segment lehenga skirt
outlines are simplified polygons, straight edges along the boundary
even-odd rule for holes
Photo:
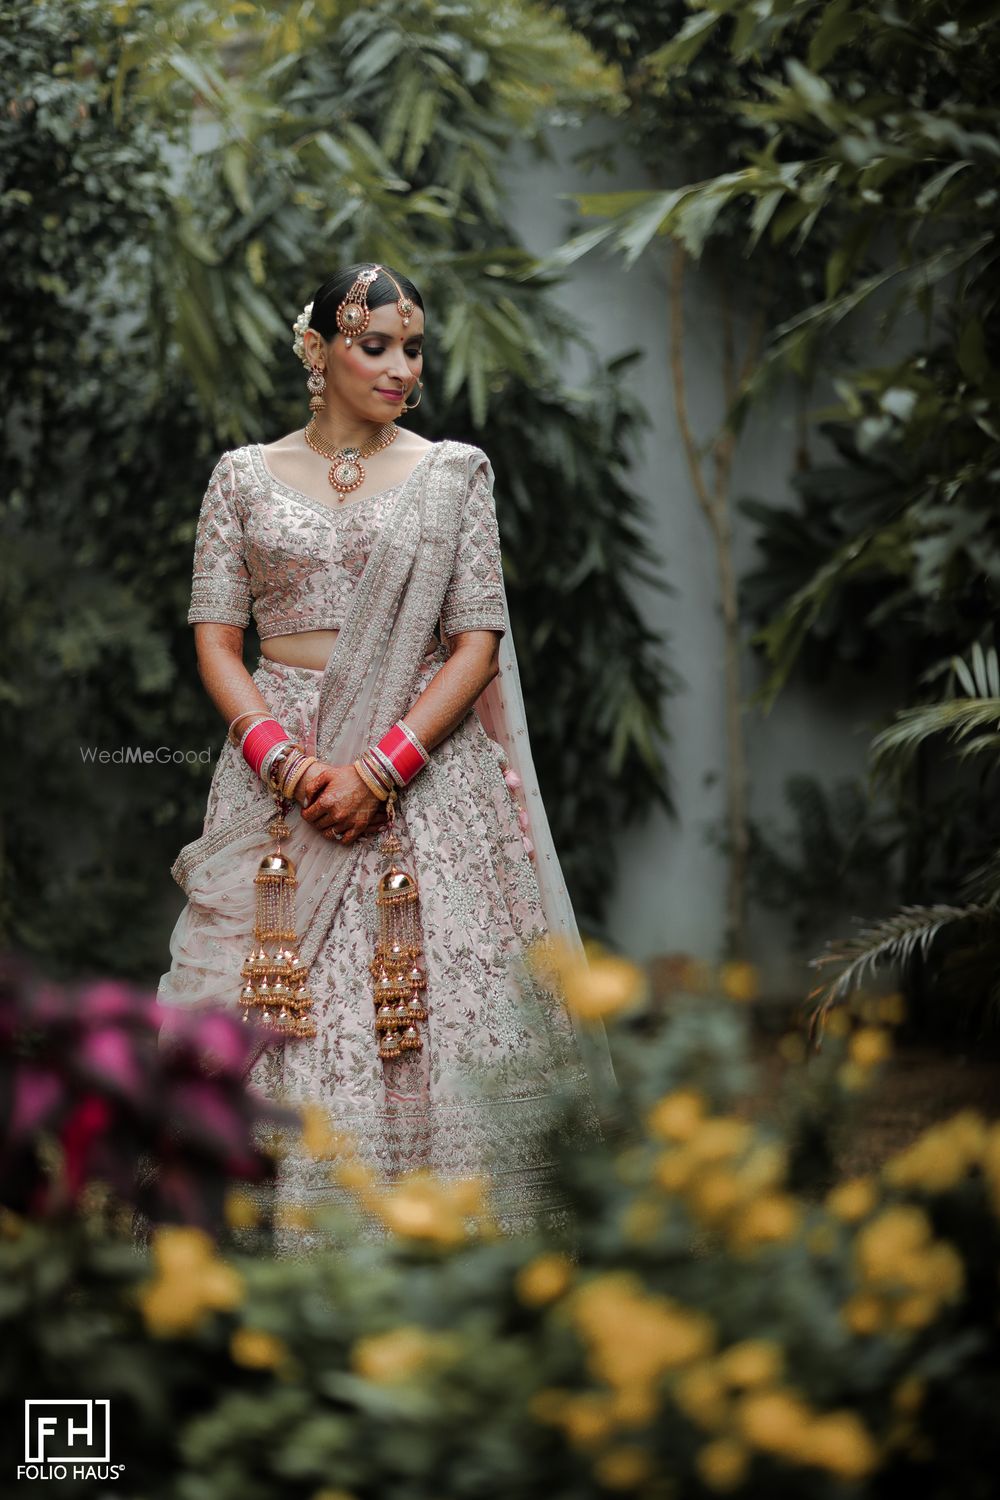
[[[563,1226],[569,1219],[547,1136],[554,1098],[569,1088],[583,1105],[584,1130],[601,1133],[587,1076],[563,997],[524,962],[527,946],[547,931],[532,855],[521,828],[517,798],[504,775],[502,751],[471,710],[399,798],[398,825],[405,862],[418,879],[428,1018],[421,1026],[424,1047],[391,1060],[379,1059],[370,965],[378,928],[376,885],[388,862],[374,833],[360,838],[354,871],[309,971],[316,1038],[271,1041],[250,1071],[249,1082],[261,1095],[289,1106],[320,1105],[336,1133],[347,1132],[355,1158],[385,1185],[420,1167],[443,1179],[484,1179],[494,1222],[506,1233],[537,1225]],[[381,1233],[378,1221],[334,1180],[332,1160],[314,1157],[292,1131],[281,1142],[274,1187],[249,1192],[276,1219],[275,1253],[297,1254],[323,1241],[302,1228],[282,1229],[326,1202],[343,1203],[369,1233]],[[322,672],[261,659],[252,677],[271,711],[292,733],[314,727]],[[251,774],[227,739],[212,777],[204,833],[240,811],[240,788],[251,787]],[[185,924],[184,956],[160,982],[175,992],[184,988],[183,962],[197,962],[199,913],[190,901],[179,922]],[[241,967],[253,936],[248,931],[227,937],[233,1008],[238,1009]],[[418,668],[411,704],[448,657],[437,642]],[[250,883],[256,871],[257,857],[245,873]]]

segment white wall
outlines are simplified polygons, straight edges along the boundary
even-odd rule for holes
[[[638,584],[637,601],[651,627],[665,637],[668,657],[687,685],[669,704],[673,743],[668,756],[679,815],[673,822],[660,813],[614,837],[620,857],[620,872],[608,920],[614,940],[638,960],[677,950],[718,958],[723,931],[725,875],[723,856],[706,841],[707,828],[723,817],[725,752],[721,625],[713,548],[694,496],[677,426],[668,363],[667,242],[660,239],[628,273],[615,255],[598,250],[575,264],[555,296],[608,358],[638,346],[646,355],[627,375],[627,386],[654,419],[633,467],[634,486],[649,504],[648,535],[676,592],[668,598]],[[757,818],[788,825],[782,790],[785,775],[805,770],[825,781],[863,772],[873,702],[833,702],[827,690],[794,685],[765,719],[757,709],[748,712],[752,812]],[[652,186],[640,165],[620,150],[614,171],[583,172],[571,158],[585,144],[609,137],[610,126],[602,125],[552,134],[553,161],[541,162],[526,152],[509,166],[512,222],[531,251],[544,254],[581,226],[574,207],[558,195]],[[722,413],[718,320],[711,278],[691,267],[686,300],[688,407],[693,430],[701,440],[713,433]],[[786,502],[796,440],[792,405],[787,395],[752,416],[737,451],[732,494]],[[775,989],[801,988],[802,964],[787,955],[784,923],[756,912],[750,949]],[[738,520],[736,544],[740,573],[753,562],[752,527]],[[760,670],[748,652],[745,665],[748,694],[759,684]],[[670,186],[682,179],[675,176],[655,185]]]

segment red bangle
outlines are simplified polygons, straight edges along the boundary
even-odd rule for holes
[[[394,724],[378,742],[377,747],[391,762],[401,777],[404,785],[408,784],[425,765],[427,760],[398,725]]]
[[[252,728],[245,737],[242,746],[242,752],[245,760],[254,773],[259,775],[261,765],[268,750],[280,742],[289,738],[286,732],[277,720],[272,718],[264,720]]]

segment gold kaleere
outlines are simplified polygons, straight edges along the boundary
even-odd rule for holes
[[[291,804],[276,795],[277,811],[267,826],[277,845],[261,862],[254,881],[256,892],[256,916],[253,947],[240,972],[245,982],[240,994],[244,1020],[249,1020],[253,1010],[258,1011],[261,1024],[285,1036],[312,1038],[317,1032],[311,1013],[313,1000],[308,987],[309,968],[298,955],[299,942],[295,929],[294,894],[298,884],[294,862],[281,850],[281,841],[290,837],[285,815]]]
[[[369,965],[374,984],[375,1030],[379,1040],[378,1055],[383,1060],[398,1058],[403,1052],[420,1052],[423,1042],[417,1024],[426,1020],[428,1013],[421,994],[426,988],[426,976],[421,966],[423,957],[419,911],[419,892],[415,876],[398,862],[402,847],[395,830],[395,791],[387,800],[388,827],[381,836],[379,848],[390,858],[389,867],[377,882],[376,902],[379,918],[379,931],[374,957]]]

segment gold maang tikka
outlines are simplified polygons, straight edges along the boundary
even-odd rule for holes
[[[364,333],[369,324],[370,316],[367,299],[370,288],[381,272],[391,281],[397,292],[396,307],[405,328],[409,325],[415,306],[414,302],[404,294],[395,278],[379,264],[374,265],[360,272],[336,310],[336,326],[344,334],[346,347],[350,347],[354,339]]]

